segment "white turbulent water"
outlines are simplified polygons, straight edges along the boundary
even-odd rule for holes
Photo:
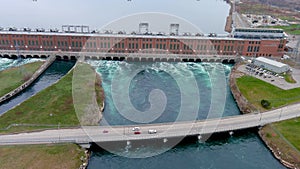
[[[210,73],[218,68],[222,67],[225,73],[226,72],[230,72],[232,67],[231,65],[225,65],[221,63],[202,63],[182,62],[178,62],[174,63],[164,62],[142,63],[129,63],[125,62],[105,61],[100,61],[88,60],[87,63],[88,63],[94,67],[99,74],[103,77],[102,72],[109,72],[108,74],[108,78],[106,79],[113,79],[113,77],[117,71],[125,69],[132,70],[136,68],[136,69],[140,69],[148,71],[150,69],[151,69],[157,72],[162,71],[167,72],[171,72],[173,76],[174,75],[183,75],[187,78],[192,78],[195,76],[199,75],[203,75],[210,76]],[[230,77],[229,76],[229,73],[225,74],[226,78]],[[208,80],[206,85],[209,86],[211,85]],[[106,82],[107,81],[103,81],[105,87]],[[109,85],[111,84],[106,84]]]
[[[0,71],[13,67],[17,67],[22,65],[35,62],[44,60],[42,59],[14,59],[0,58]]]
[[[153,123],[171,121],[176,120],[176,113],[179,113],[180,104],[177,98],[181,98],[180,94],[180,90],[185,89],[185,93],[184,96],[190,96],[194,94],[197,88],[201,98],[208,98],[201,101],[198,118],[201,119],[205,118],[209,110],[212,84],[212,78],[216,73],[223,72],[223,76],[228,82],[228,77],[231,71],[232,65],[225,65],[221,63],[203,63],[181,62],[172,63],[170,62],[144,62],[146,63],[138,62],[126,62],[104,61],[98,61],[88,60],[87,62],[95,68],[102,78],[102,86],[106,94],[106,108],[104,113],[104,119],[108,119],[113,124],[119,125],[122,124],[130,124],[130,122],[123,119],[113,103],[114,100],[111,95],[113,91],[119,94],[126,90],[127,88],[125,84],[129,79],[131,82],[129,89],[130,101],[134,106],[143,111],[147,109],[149,105],[147,101],[148,97],[148,92],[157,89],[161,89],[168,98],[168,101],[164,112],[177,112],[175,113],[166,113]],[[224,116],[240,114],[229,91],[224,94],[229,98],[227,98]],[[119,85],[112,89],[112,82],[117,79],[120,81]],[[136,70],[141,73],[132,78],[132,73],[137,73],[133,70]],[[115,76],[121,72],[124,74],[117,78]],[[122,110],[127,110],[128,107],[123,107]],[[222,97],[225,95],[218,95],[218,97]],[[191,84],[197,85],[192,87]],[[223,85],[228,88],[227,84]],[[100,124],[105,125],[105,122]],[[195,84],[191,82],[197,82]]]
[[[198,73],[208,73],[206,69],[210,70],[215,68],[218,66],[223,65],[225,73],[231,70],[231,66],[229,65],[224,65],[220,63],[200,63],[202,64],[196,63],[192,63],[180,62],[176,63],[160,62],[155,62],[151,64],[151,69],[152,69],[156,71],[168,71],[169,73],[170,69],[174,74],[183,72],[180,70],[185,70],[188,68],[192,70],[197,70]],[[120,65],[124,65],[127,68],[133,68],[131,67],[135,65],[134,64],[125,62],[103,61],[97,61],[89,60],[86,62],[97,69],[98,67],[97,72],[101,74],[100,69],[104,70],[102,71],[109,70],[110,74],[114,74],[115,71],[121,69]],[[146,69],[150,68],[149,64],[145,64],[139,68]]]

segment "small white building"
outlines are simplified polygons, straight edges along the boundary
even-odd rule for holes
[[[262,57],[259,57],[255,59],[253,63],[257,66],[258,66],[265,69],[272,71],[276,73],[282,73],[286,72],[290,70],[290,67],[287,65],[280,62]]]

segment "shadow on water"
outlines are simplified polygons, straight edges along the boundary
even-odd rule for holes
[[[88,169],[100,168],[116,168],[129,169],[142,168],[146,169],[165,168],[180,169],[185,168],[192,169],[196,168],[205,169],[209,168],[214,169],[238,169],[242,168],[249,169],[258,168],[267,169],[271,168],[276,169],[281,169],[285,168],[275,159],[259,138],[257,134],[257,128],[253,128],[251,129],[236,131],[231,135],[228,132],[224,133],[213,134],[206,142],[199,141],[197,137],[188,137],[184,139],[176,146],[170,149],[166,152],[153,157],[136,159],[122,157],[107,151],[94,144],[91,147],[92,154],[90,159]],[[128,154],[133,153],[151,153],[160,149],[165,148],[162,140],[158,141],[152,142],[131,142],[131,146],[127,149],[126,142],[117,144],[116,151],[123,151]]]

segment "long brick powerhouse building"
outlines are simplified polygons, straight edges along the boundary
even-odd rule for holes
[[[220,37],[214,34],[212,34],[205,36],[203,34],[187,35],[182,35],[168,34],[170,35],[143,33],[145,34],[135,33],[127,34],[123,32],[119,32],[114,34],[109,32],[104,33],[88,32],[65,31],[59,32],[58,30],[52,31],[38,30],[32,31],[29,29],[25,29],[21,31],[11,28],[7,30],[0,30],[0,50],[14,50],[37,51],[59,51],[78,52],[82,51],[87,52],[127,53],[135,53],[139,52],[144,53],[167,53],[180,54],[213,55],[224,56],[228,55],[239,56],[250,56],[257,57],[261,56],[268,57],[282,57],[284,53],[284,49],[287,42],[285,34],[281,29],[263,29],[241,28],[235,30],[232,34],[227,37]]]

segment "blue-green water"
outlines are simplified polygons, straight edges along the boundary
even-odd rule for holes
[[[199,110],[195,119],[206,119],[211,106],[219,107],[219,105],[211,105],[213,86],[216,86],[211,82],[216,82],[214,74],[224,74],[225,80],[225,84],[217,85],[227,89],[225,93],[217,93],[216,99],[225,98],[225,107],[221,116],[228,116],[241,114],[230,92],[228,85],[228,77],[233,65],[225,65],[217,63],[134,63],[103,61],[89,61],[101,75],[106,98],[106,106],[103,115],[104,120],[100,125],[110,125],[135,124],[138,123],[123,116],[119,111],[127,110],[126,105],[121,105],[122,109],[117,109],[112,96],[113,91],[120,95],[125,90],[129,90],[129,99],[132,106],[141,112],[147,111],[151,107],[149,101],[149,93],[155,89],[159,89],[164,92],[167,100],[165,110],[160,117],[149,123],[171,122],[176,120],[181,106],[181,99],[185,95],[179,88],[189,86],[189,82],[183,83],[179,83],[175,79],[183,78],[191,80],[195,78],[197,83],[200,96]],[[245,168],[249,169],[256,168],[275,169],[284,168],[272,155],[259,138],[255,131],[247,131],[245,133],[227,138],[222,136],[217,139],[211,140],[205,143],[191,142],[187,144],[182,143],[162,154],[150,158],[132,159],[119,156],[103,150],[93,150],[91,158],[89,162],[89,169],[104,168],[109,168],[136,169],[143,168],[147,169],[162,168],[170,168],[174,169],[189,168],[210,168],[214,169],[233,168]],[[154,147],[142,146],[138,148],[127,147],[125,142],[123,147],[119,147],[117,151],[129,154],[137,151],[148,152],[156,151]],[[190,90],[185,90],[189,95],[194,95]],[[117,86],[112,85],[114,81],[119,82]],[[129,80],[130,82],[129,88],[125,87]],[[118,97],[122,101],[126,98]],[[182,119],[189,120],[189,116]],[[191,90],[196,92],[196,89]],[[116,76],[119,74],[123,76]]]
[[[127,158],[116,155],[103,150],[93,151],[89,163],[88,169],[166,169],[242,169],[281,169],[285,168],[276,160],[260,140],[257,135],[252,132],[247,132],[241,135],[222,139],[222,138],[204,143],[198,143],[197,141],[186,143],[182,143],[170,150],[162,154],[148,158],[134,159]]]
[[[156,119],[150,122],[155,123],[194,120],[204,119],[208,118],[208,114],[212,105],[212,91],[215,88],[225,88],[225,93],[217,93],[216,98],[224,102],[224,109],[218,117],[236,115],[240,113],[228,86],[228,78],[232,65],[225,65],[218,63],[134,63],[119,62],[105,61],[91,61],[90,64],[94,66],[101,75],[103,82],[103,87],[105,92],[106,104],[103,114],[103,118],[102,125],[117,125],[136,124],[136,122],[122,116],[123,111],[130,111],[132,107],[141,112],[147,111],[150,107],[149,95],[153,90],[158,89],[162,91],[166,97],[166,105],[162,114]],[[196,97],[187,97],[184,95],[195,95],[199,89],[200,101],[194,104],[199,104],[195,118],[191,112],[196,108],[190,105],[186,106],[184,111],[180,112],[180,108],[182,107],[182,97],[187,100],[188,103],[193,103]],[[213,87],[211,83],[211,78],[213,78],[213,74],[223,74],[224,79],[223,84]],[[116,100],[113,100],[112,93],[113,91],[119,97],[117,99],[127,103],[116,108]],[[129,95],[130,101],[126,102],[126,94],[123,99],[122,94],[125,90],[129,90]],[[195,80],[197,86],[191,86],[196,88],[190,88],[190,82]],[[112,88],[112,83],[113,79],[117,82],[118,86]],[[121,72],[121,78],[114,79],[114,77]],[[125,83],[130,81],[129,88],[125,88]],[[135,76],[131,78],[133,71],[138,70]],[[180,113],[185,115],[179,118]],[[216,107],[221,105],[213,105]]]

